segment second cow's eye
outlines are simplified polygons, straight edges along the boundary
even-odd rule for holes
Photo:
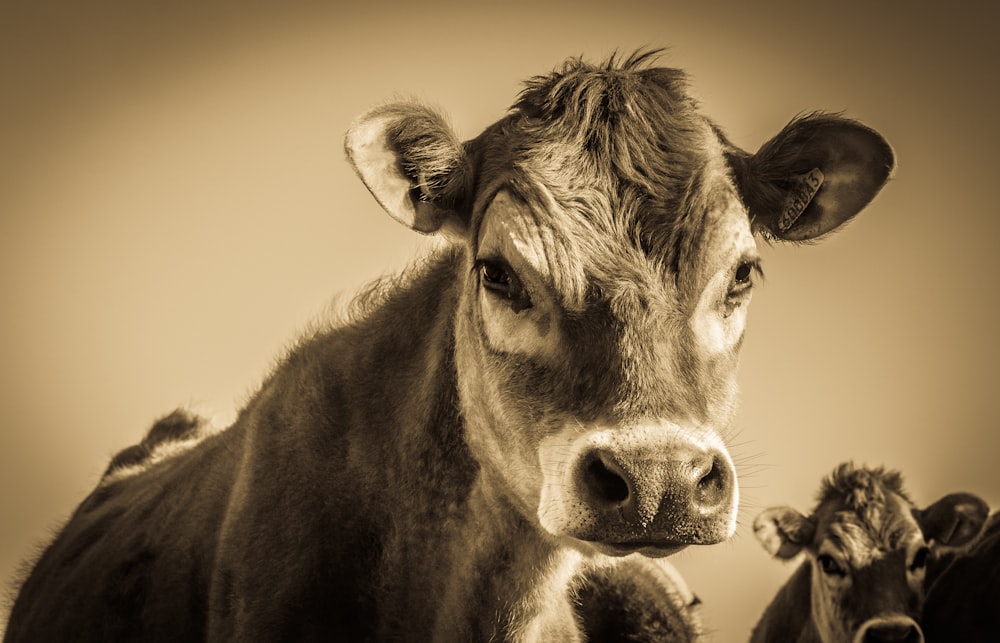
[[[916,571],[925,567],[927,564],[930,551],[927,547],[921,547],[914,555],[913,559],[910,566],[910,571]]]
[[[844,576],[846,573],[834,557],[827,554],[824,554],[817,557],[817,562],[824,573],[835,576]]]
[[[530,308],[532,304],[527,292],[514,271],[503,260],[479,260],[478,265],[478,270],[482,287],[492,294],[505,300],[510,304],[515,313]]]

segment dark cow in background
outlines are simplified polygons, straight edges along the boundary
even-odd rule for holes
[[[754,521],[755,536],[773,557],[790,560],[803,551],[806,557],[766,609],[752,634],[752,642],[820,641],[824,643],[918,643],[925,640],[919,622],[925,598],[926,576],[940,550],[965,546],[977,537],[988,515],[988,505],[976,495],[961,493],[947,495],[923,510],[917,509],[904,491],[900,473],[877,468],[859,468],[848,462],[837,467],[823,482],[816,506],[808,517],[789,507],[775,507],[762,512]]]
[[[81,504],[23,584],[11,615],[7,641],[580,641],[588,626],[608,633],[606,616],[642,614],[634,602],[602,615],[591,610],[643,575],[651,586],[671,586],[670,575],[647,557],[663,557],[690,545],[716,544],[734,533],[738,496],[736,472],[723,440],[735,415],[737,362],[759,260],[753,234],[796,241],[818,238],[855,216],[885,184],[895,163],[891,148],[875,131],[850,120],[819,113],[797,118],[753,155],[736,147],[697,108],[680,70],[650,67],[650,52],[595,65],[571,59],[558,71],[532,79],[510,111],[476,138],[462,143],[436,111],[406,102],[381,106],[358,119],[346,136],[346,152],[362,180],[390,215],[421,233],[442,233],[453,242],[398,277],[381,281],[357,299],[350,315],[303,339],[278,365],[228,429],[213,434],[182,420],[121,455],[97,489]],[[682,604],[673,636],[683,638],[687,623]],[[674,603],[654,600],[653,611],[675,614]]]
[[[928,643],[944,643],[955,641],[966,643],[994,643],[1000,634],[1000,513],[993,513],[979,538],[970,545],[938,562],[935,578],[928,583],[929,588],[922,621],[923,630]]]

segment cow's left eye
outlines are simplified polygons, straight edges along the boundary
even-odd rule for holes
[[[754,274],[760,272],[760,267],[758,262],[749,260],[739,262],[734,271],[732,282],[730,286],[730,294],[738,294],[752,287]]]
[[[532,307],[530,297],[515,272],[504,262],[500,260],[481,260],[476,263],[482,287],[495,296],[507,301],[516,313]]]
[[[753,269],[753,265],[749,262],[741,262],[738,266],[734,278],[734,284],[745,284],[750,282]]]
[[[732,278],[726,296],[726,303],[727,313],[730,312],[746,299],[753,286],[754,278],[754,274],[760,274],[760,268],[758,262],[750,260],[744,260],[737,265],[732,275]]]

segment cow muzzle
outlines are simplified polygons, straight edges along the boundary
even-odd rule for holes
[[[924,643],[924,636],[919,626],[912,618],[902,615],[896,616],[887,616],[871,619],[862,624],[854,638],[854,643]]]
[[[569,436],[556,436],[543,442],[540,455],[544,480],[539,509],[539,517],[543,527],[551,533],[589,542],[605,554],[623,555],[638,551],[651,556],[668,555],[688,545],[717,543],[731,536],[734,530],[738,495],[735,469],[722,441],[715,434],[684,430],[674,425],[666,424],[625,429],[607,429]]]

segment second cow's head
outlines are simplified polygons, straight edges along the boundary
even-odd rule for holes
[[[587,541],[606,553],[667,554],[684,545],[715,543],[734,533],[738,495],[735,469],[723,440],[733,418],[737,394],[736,369],[752,290],[761,270],[754,236],[795,241],[814,239],[836,229],[860,211],[884,185],[895,163],[890,146],[872,129],[835,116],[815,114],[796,119],[752,155],[732,145],[686,93],[684,75],[679,70],[647,67],[647,54],[594,67],[573,59],[557,72],[532,79],[508,114],[471,141],[461,142],[438,112],[402,102],[378,107],[358,119],[345,139],[348,156],[367,187],[393,218],[422,233],[443,233],[465,246],[465,261],[457,275],[462,293],[455,323],[455,350],[467,443],[480,464],[484,483],[553,537],[577,544]]]
[[[923,509],[918,509],[905,493],[900,473],[879,468],[856,467],[851,462],[840,465],[823,481],[814,510],[807,516],[788,506],[772,507],[760,513],[754,521],[755,537],[774,558],[788,560],[804,553],[810,567],[808,596],[796,596],[803,604],[787,607],[809,613],[815,635],[824,643],[923,643],[923,635],[918,623],[926,588],[930,586],[928,573],[937,574],[945,563],[937,559],[969,544],[980,533],[990,509],[980,497],[967,493],[950,493]]]

